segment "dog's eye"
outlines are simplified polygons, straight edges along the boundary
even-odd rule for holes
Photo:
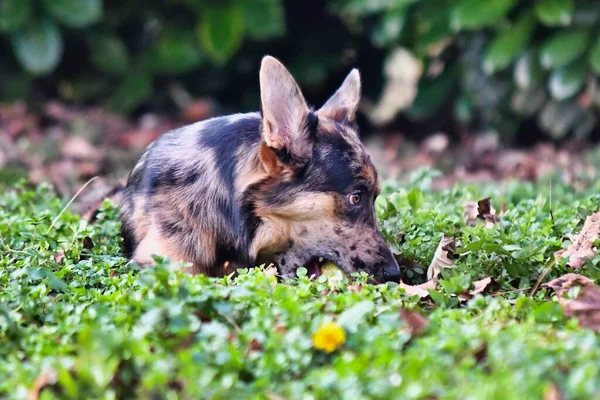
[[[361,194],[360,192],[356,192],[351,194],[350,194],[348,199],[351,205],[356,206],[360,204],[361,200]]]

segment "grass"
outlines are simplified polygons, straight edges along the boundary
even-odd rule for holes
[[[165,259],[155,268],[140,270],[121,257],[116,208],[106,201],[95,224],[89,224],[67,210],[53,223],[69,199],[58,199],[49,187],[13,186],[0,196],[0,397],[23,398],[39,393],[40,398],[182,398],[355,399],[359,398],[448,399],[539,399],[556,387],[569,399],[600,398],[600,339],[597,333],[579,327],[576,320],[566,318],[551,291],[541,287],[530,295],[542,273],[545,282],[570,271],[563,261],[553,265],[554,252],[568,245],[565,236],[580,229],[586,216],[600,208],[600,182],[589,182],[587,189],[576,193],[569,185],[553,184],[551,206],[547,181],[536,184],[512,182],[479,186],[458,185],[442,193],[430,190],[433,171],[421,171],[405,184],[386,184],[377,205],[383,231],[394,249],[411,261],[402,278],[409,283],[422,283],[442,234],[454,237],[457,243],[456,268],[442,270],[438,287],[427,300],[409,296],[395,284],[375,286],[365,284],[365,276],[355,276],[351,287],[346,280],[334,282],[322,277],[312,283],[301,269],[297,280],[282,284],[259,268],[241,272],[237,278],[214,279],[180,274]],[[492,227],[466,225],[463,218],[464,202],[478,200],[489,195],[496,210],[504,204],[507,213]],[[330,354],[314,347],[313,336],[328,321],[342,327],[345,337]],[[431,323],[419,336],[412,337],[408,324],[400,317],[399,308],[419,310]],[[457,295],[469,289],[475,280],[492,276],[495,285],[468,301],[460,301]],[[594,279],[600,277],[598,256],[577,272]]]

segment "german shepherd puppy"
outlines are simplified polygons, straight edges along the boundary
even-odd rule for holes
[[[307,266],[310,275],[320,276],[322,261],[333,261],[347,274],[364,270],[378,282],[399,280],[400,270],[378,227],[374,210],[374,201],[379,191],[377,173],[359,139],[355,124],[355,115],[360,97],[360,75],[356,69],[352,70],[336,93],[317,111],[309,108],[297,84],[283,65],[273,57],[267,56],[262,59],[260,74],[262,112],[230,115],[206,120],[166,133],[148,147],[130,174],[123,195],[120,212],[126,255],[141,264],[153,263],[152,254],[192,263],[190,272],[219,277],[241,267],[251,267],[264,263],[275,263],[282,278],[295,277],[298,267]]]

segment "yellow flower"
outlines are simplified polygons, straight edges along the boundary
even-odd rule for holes
[[[345,342],[346,338],[344,329],[335,323],[329,322],[321,325],[317,331],[313,335],[312,340],[315,348],[330,353],[334,351]]]

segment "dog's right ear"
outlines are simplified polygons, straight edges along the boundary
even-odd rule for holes
[[[263,120],[263,140],[267,149],[272,150],[279,163],[285,164],[303,164],[309,159],[312,152],[312,144],[310,138],[310,132],[307,126],[307,120],[310,110],[296,82],[284,66],[277,60],[269,55],[262,59],[260,74],[260,85]]]

